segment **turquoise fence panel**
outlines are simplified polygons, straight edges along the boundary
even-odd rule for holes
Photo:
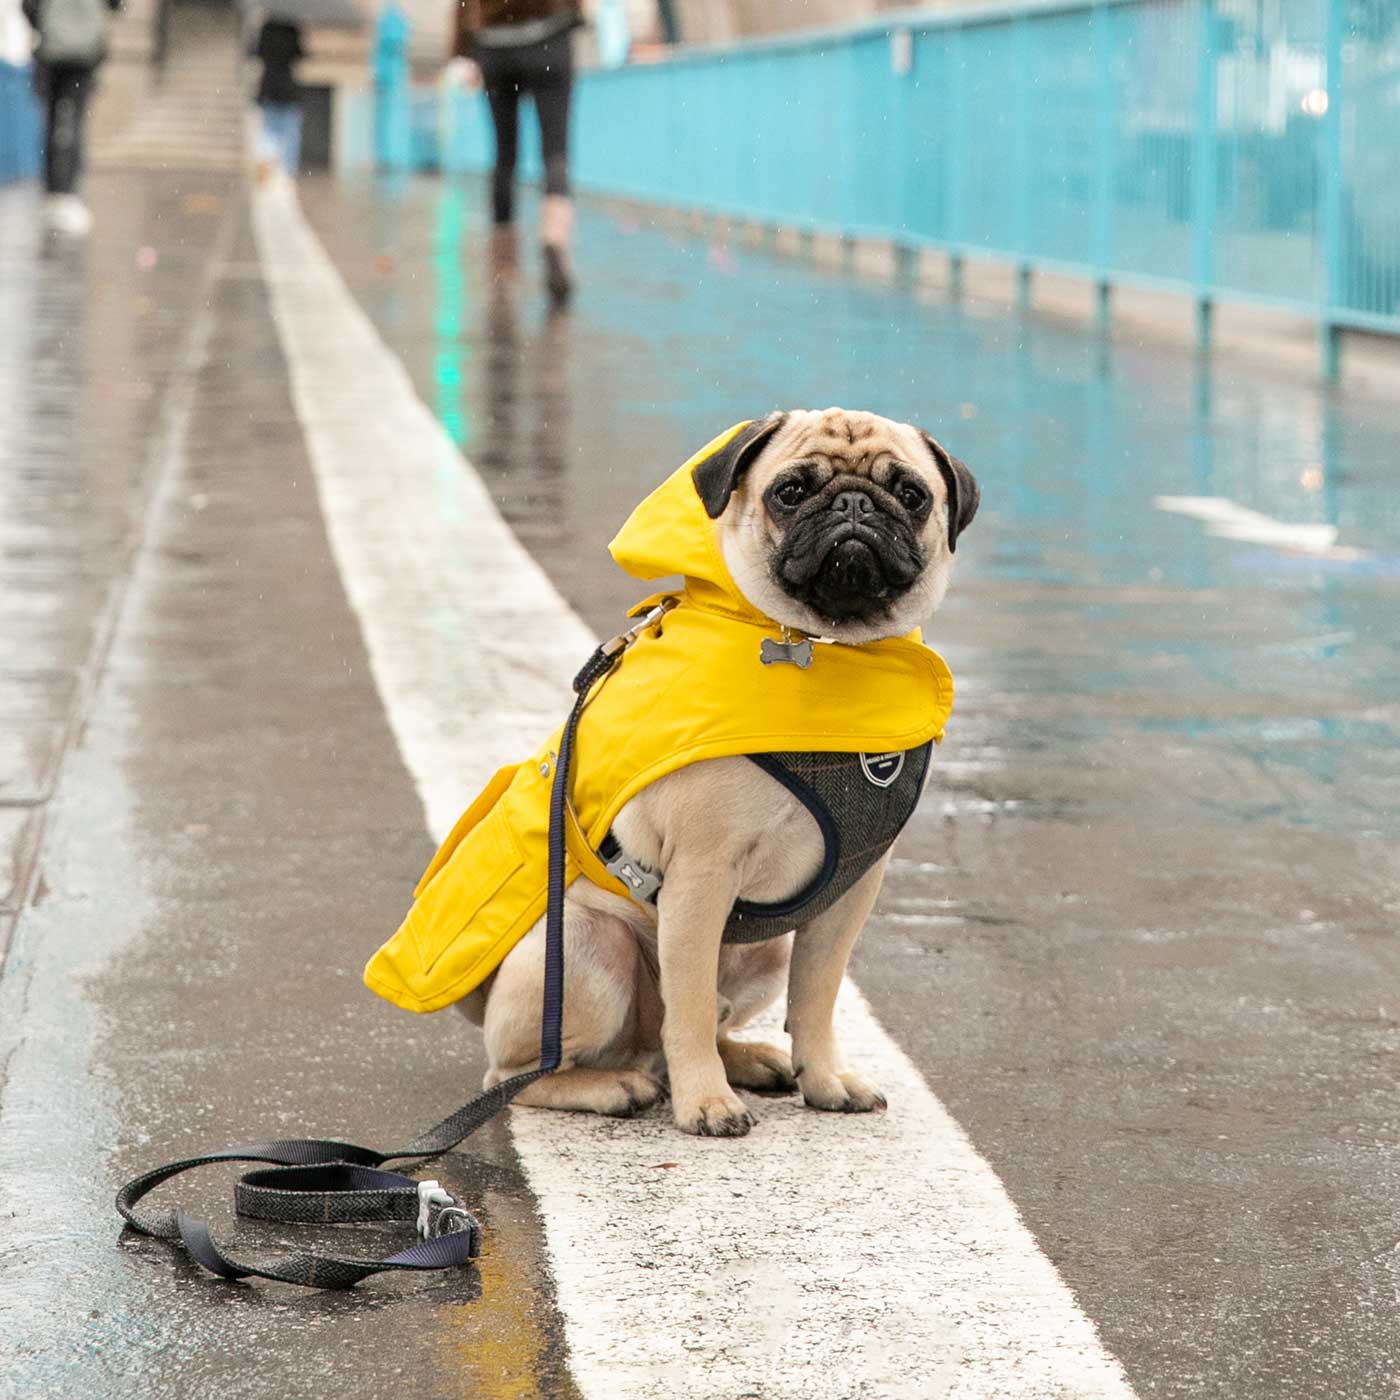
[[[1198,95],[1201,6],[1156,0],[1147,4],[1114,8],[1109,14],[1111,66],[1111,126],[1114,152],[1111,268],[1119,274],[1186,283],[1192,279],[1194,155]]]
[[[951,33],[943,30],[924,30],[913,33],[907,81],[907,120],[902,181],[904,225],[910,235],[922,242],[945,243],[951,236],[949,220],[949,195],[946,171],[953,167],[956,138],[949,60]]]
[[[846,137],[844,194],[850,217],[842,222],[852,228],[902,229],[904,222],[899,196],[902,184],[898,168],[902,161],[901,149],[905,134],[900,103],[908,84],[893,70],[891,37],[883,33],[869,33],[852,44],[847,51],[847,75],[842,87],[841,124]]]
[[[736,97],[742,102],[742,92],[735,78],[742,78],[747,63],[714,62],[706,65],[698,72],[699,85],[696,100],[700,118],[694,129],[699,141],[696,153],[696,201],[709,207],[721,206],[727,197],[732,200],[736,186],[736,155],[742,144],[742,121],[735,139],[731,139],[729,122],[722,122],[721,113],[730,118],[740,115],[734,105]]]
[[[1334,302],[1362,317],[1400,318],[1400,5],[1394,0],[1348,0],[1347,24],[1340,37],[1336,143],[1338,252],[1334,285]]]
[[[811,176],[796,152],[797,136],[821,96],[802,81],[795,82],[791,64],[782,53],[768,53],[754,68],[755,84],[763,89],[758,108],[760,119],[770,132],[781,134],[776,142],[766,147],[757,121],[748,124],[751,155],[750,168],[756,206],[771,212],[787,209],[801,210],[804,221],[813,220],[808,182]]]
[[[39,162],[41,141],[37,109],[32,90],[32,76],[29,68],[0,62],[0,184],[29,177],[36,173]]]
[[[1217,97],[1218,165],[1215,277],[1218,286],[1280,300],[1298,297],[1325,299],[1326,285],[1320,240],[1319,197],[1320,146],[1326,103],[1323,8],[1313,0],[1272,0],[1266,8],[1254,0],[1218,0]]]
[[[816,108],[816,158],[809,162],[815,178],[811,218],[837,230],[852,230],[860,227],[866,213],[851,196],[855,155],[852,127],[853,88],[851,74],[853,50],[849,45],[818,48],[810,55],[815,67],[815,86],[820,95]]]
[[[805,223],[814,223],[818,218],[814,185],[816,160],[803,160],[798,149],[808,124],[816,119],[823,96],[803,73],[796,71],[788,57],[774,54],[767,74],[755,74],[769,85],[763,108],[764,114],[777,138],[767,149],[757,145],[751,166],[764,194],[760,196],[761,204],[773,209],[785,208],[800,211],[798,217]]]
[[[1018,170],[1022,153],[1017,121],[1023,109],[1022,85],[1007,78],[1016,71],[1017,40],[1015,23],[1006,21],[971,27],[962,34],[957,82],[962,111],[958,132],[965,142],[954,172],[956,223],[951,233],[954,241],[992,252],[1011,253],[1019,240],[1017,209],[1024,167]]]
[[[1196,296],[1205,335],[1212,301],[1231,296],[1312,314],[1328,334],[1339,324],[1400,333],[1400,0],[1015,0],[1005,7],[892,18],[853,28],[718,49],[682,50],[665,62],[581,75],[574,128],[575,178],[582,187],[723,214],[854,236],[870,236],[1084,273],[1105,287],[1121,282],[1178,289]],[[466,170],[488,166],[492,144],[479,95],[436,97],[414,122],[413,162]],[[537,132],[529,121],[520,165],[527,179],[539,173]]]
[[[1096,34],[1096,15],[1081,11],[1052,16],[1036,28],[1034,45],[1026,45],[1026,100],[1031,136],[1025,177],[1030,221],[1022,251],[1070,263],[1099,264],[1101,251],[1097,245],[1099,201],[1104,195],[1097,178],[1107,153],[1101,148],[1105,133],[1101,127],[1102,85],[1111,57],[1107,50],[1107,35]]]

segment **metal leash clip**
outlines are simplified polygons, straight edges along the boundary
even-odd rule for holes
[[[417,1232],[425,1241],[446,1234],[470,1231],[475,1224],[473,1218],[436,1179],[418,1182],[419,1210],[417,1220]]]
[[[611,657],[631,646],[644,632],[658,625],[667,613],[678,606],[679,599],[669,596],[662,599],[659,604],[651,609],[632,627],[602,644],[600,651],[603,656]]]

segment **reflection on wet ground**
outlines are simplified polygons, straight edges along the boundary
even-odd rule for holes
[[[162,284],[163,314],[202,331],[130,360],[125,339],[87,338],[85,355],[55,354],[65,378],[51,464],[27,413],[0,422],[0,447],[30,482],[28,540],[44,568],[5,574],[0,602],[36,600],[34,613],[72,626],[68,652],[35,633],[18,655],[53,669],[83,667],[96,635],[103,673],[48,809],[41,896],[24,911],[0,988],[0,1397],[315,1394],[572,1398],[541,1248],[540,1223],[501,1119],[432,1170],[480,1214],[490,1247],[478,1267],[425,1277],[394,1275],[350,1294],[227,1285],[162,1244],[121,1230],[111,1204],[116,1184],[153,1164],[239,1139],[334,1132],[385,1147],[469,1097],[484,1068],[458,1017],[408,1018],[363,992],[357,969],[409,903],[413,881],[431,853],[420,805],[386,726],[326,539],[240,192],[226,206],[233,246],[215,249],[212,228],[186,230],[169,201],[152,206],[160,246],[190,238],[189,281]],[[166,1196],[208,1221],[235,1258],[320,1247],[381,1257],[408,1244],[401,1227],[287,1230],[230,1216],[231,1168],[184,1177]],[[98,284],[87,266],[70,296],[55,282],[57,331],[73,338],[117,291]],[[47,554],[85,541],[95,581],[125,595],[118,617],[95,622],[82,571],[49,563]],[[99,259],[145,230],[113,226],[98,182]],[[114,415],[109,402],[141,376],[143,415]],[[32,351],[15,362],[34,381],[46,372]],[[143,324],[127,281],[128,333]],[[129,540],[145,520],[133,573]],[[112,426],[105,454],[92,430]],[[59,484],[32,491],[46,470]]]
[[[125,576],[143,507],[161,392],[187,340],[191,310],[231,186],[215,176],[182,189],[177,183],[129,179],[124,200],[113,202],[103,237],[84,244],[44,238],[37,216],[38,194],[24,185],[0,189],[0,582],[0,957],[10,921],[25,895],[45,803],[50,799],[114,597]]]
[[[516,272],[485,253],[479,186],[414,180],[310,191],[308,209],[355,292],[530,547],[600,631],[637,592],[603,560],[602,545],[644,489],[726,423],[776,406],[844,402],[924,424],[975,467],[984,501],[949,604],[931,631],[960,678],[957,756],[941,770],[960,800],[1105,815],[1151,791],[1164,821],[1272,821],[1380,836],[1400,832],[1400,608],[1400,498],[1393,489],[1400,414],[1347,403],[1323,391],[1157,347],[1101,344],[1069,329],[946,305],[936,293],[866,282],[747,248],[703,240],[635,211],[590,212],[581,229],[586,282],[573,313],[548,314],[527,235]],[[1199,521],[1162,513],[1152,501],[1166,495],[1222,497],[1281,521],[1335,524],[1337,548],[1312,556],[1215,537]]]

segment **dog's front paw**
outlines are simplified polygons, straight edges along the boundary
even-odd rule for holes
[[[883,1094],[874,1086],[857,1074],[829,1072],[804,1071],[797,1078],[806,1105],[826,1111],[853,1113],[868,1112],[885,1109],[888,1104]]]
[[[674,1116],[676,1124],[681,1130],[694,1135],[717,1137],[736,1137],[746,1135],[757,1121],[737,1096],[728,1093],[704,1097],[690,1104],[675,1103]]]

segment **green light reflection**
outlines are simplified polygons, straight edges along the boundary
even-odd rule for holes
[[[462,188],[444,182],[438,204],[432,259],[435,281],[434,331],[436,340],[433,374],[436,415],[457,447],[464,447],[471,436],[463,393],[468,349],[462,337],[467,284],[463,272],[463,245],[465,222],[465,197]]]

